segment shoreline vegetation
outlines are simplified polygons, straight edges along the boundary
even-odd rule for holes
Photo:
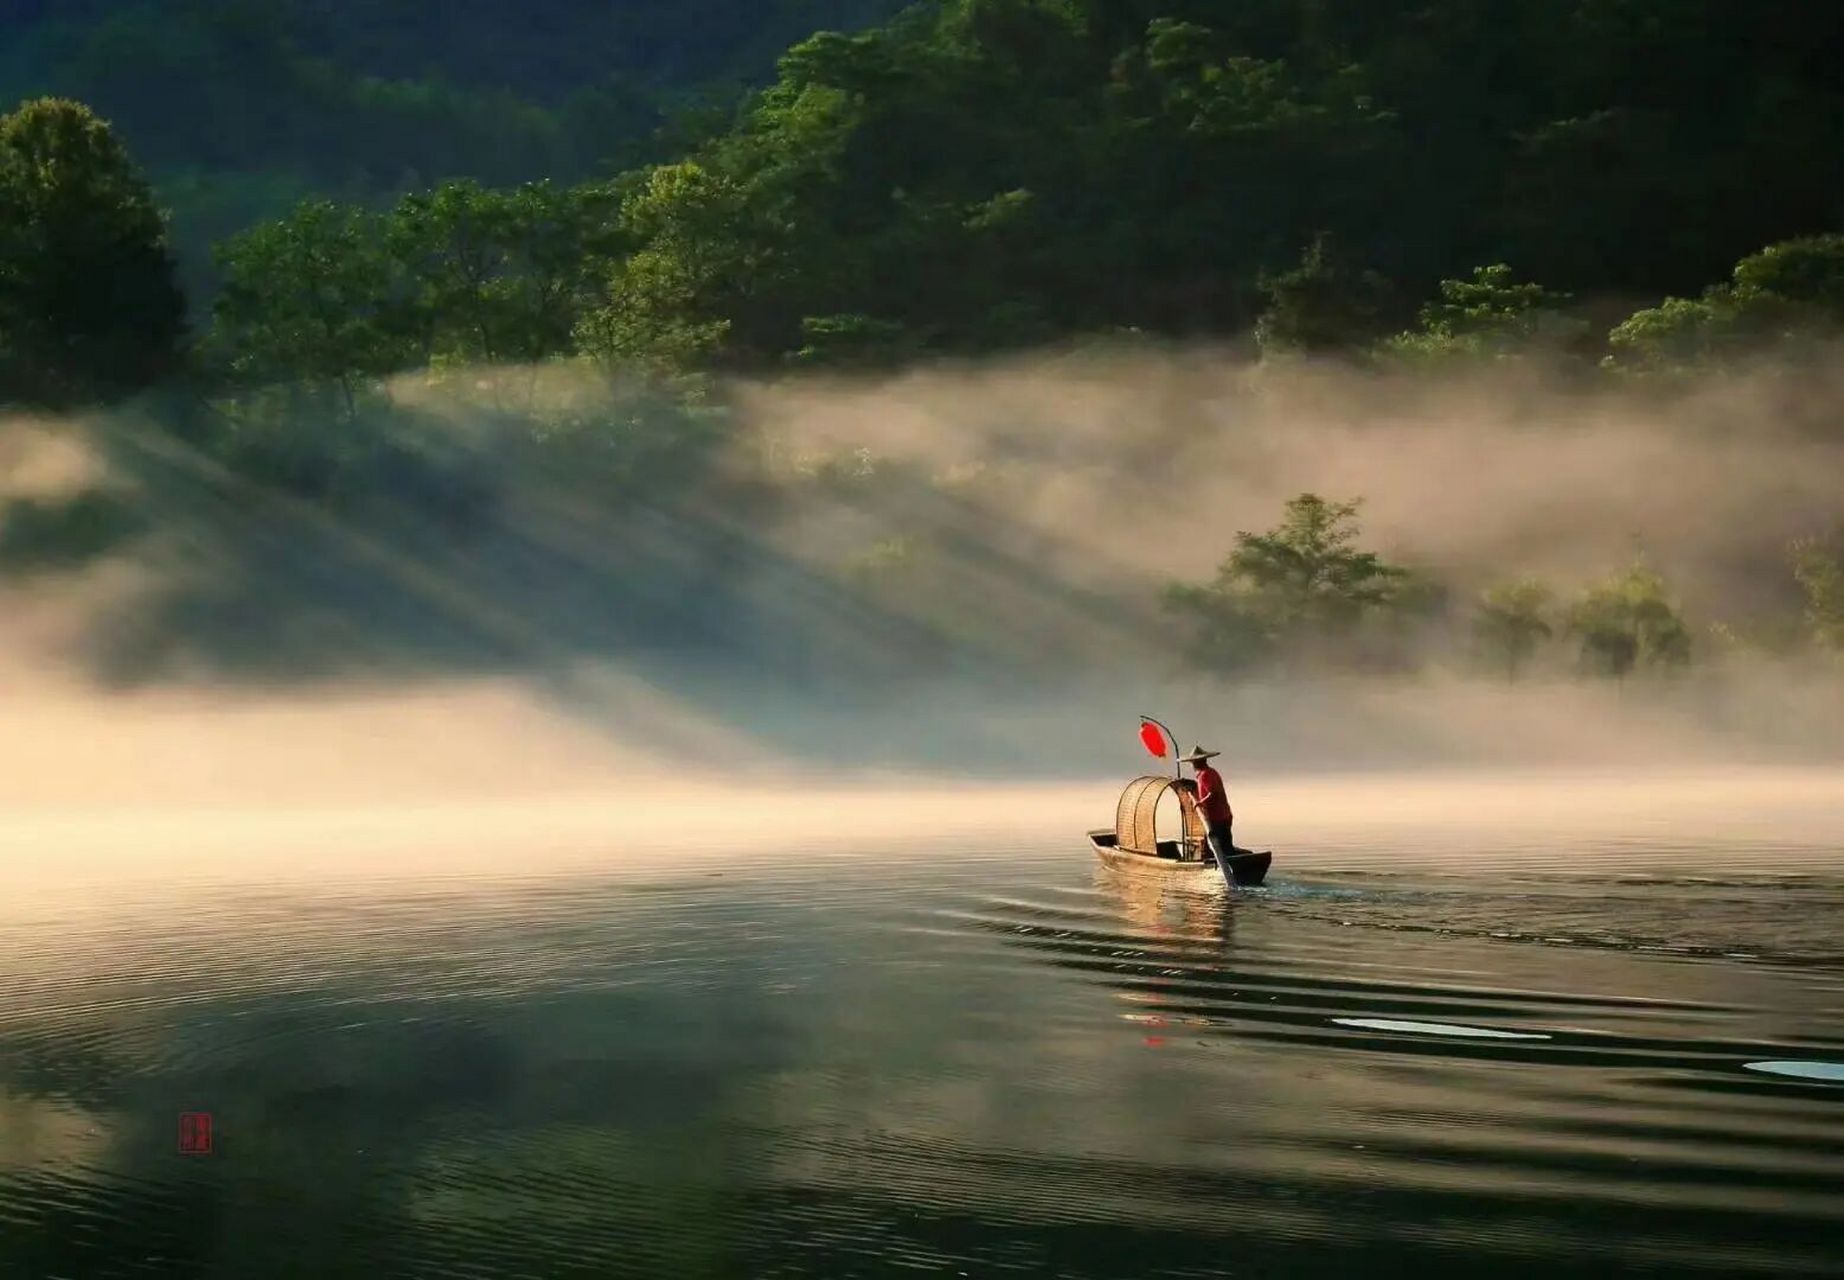
[[[1835,366],[1844,319],[1844,99],[1804,5],[1702,3],[1700,24],[1663,0],[1582,6],[1568,19],[1528,2],[1483,26],[1461,0],[1352,9],[1275,1],[1216,16],[1216,6],[1067,0],[946,0],[854,34],[820,32],[782,54],[775,79],[679,138],[676,154],[644,157],[610,134],[611,177],[498,185],[470,176],[426,183],[386,201],[317,194],[218,243],[207,289],[187,299],[158,197],[111,126],[79,101],[34,98],[0,119],[0,406],[22,416],[128,419],[253,488],[357,519],[406,512],[463,542],[495,527],[516,474],[618,522],[661,511],[732,539],[830,510],[883,511],[883,525],[830,560],[827,588],[904,627],[913,655],[983,647],[1028,662],[1039,637],[980,622],[961,541],[987,536],[1006,499],[978,457],[935,471],[865,444],[785,455],[744,409],[749,387],[899,381],[911,372],[1034,360],[1090,369],[1143,352],[1214,350],[1254,397],[1316,375],[1410,405],[1431,388],[1477,385],[1599,406],[1635,404],[1657,419],[1722,379],[1756,386],[1755,410],[1789,438],[1844,444]],[[1632,546],[1621,564],[1547,578],[1518,563],[1457,576],[1365,542],[1363,492],[1300,491],[1230,540],[1213,575],[1137,585],[1126,613],[1178,643],[1194,672],[1409,670],[1437,655],[1507,682],[1562,668],[1605,680],[1668,679],[1723,652],[1836,660],[1844,650],[1844,511],[1795,530],[1749,571],[1770,584],[1741,612],[1687,603],[1665,546]],[[34,575],[82,566],[145,535],[153,515],[102,486],[64,498],[12,497],[0,512],[0,572]],[[1071,614],[1120,607],[1121,590],[1058,584]]]

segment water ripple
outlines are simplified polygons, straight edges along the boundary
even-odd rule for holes
[[[1553,848],[1482,847],[1476,867],[1408,866],[1381,840],[1297,850],[1260,894],[1148,884],[1097,868],[1079,845],[998,843],[738,864],[700,853],[680,875],[513,870],[317,886],[189,881],[157,903],[117,894],[34,904],[0,923],[0,1275],[704,1276],[1049,1275],[1089,1278],[1438,1273],[1768,1276],[1837,1274],[1844,1250],[1843,970],[1833,933],[1844,890],[1841,859],[1802,853],[1783,875],[1756,849],[1708,876],[1709,851],[1636,850],[1613,874]],[[220,1149],[208,1158],[175,1152],[175,1115],[192,1108],[214,1113]]]

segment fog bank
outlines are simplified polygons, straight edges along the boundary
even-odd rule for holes
[[[1434,381],[1311,366],[1248,368],[1209,350],[1064,353],[873,379],[793,379],[728,387],[735,429],[704,480],[666,495],[602,498],[494,455],[489,413],[451,380],[396,389],[493,471],[503,499],[483,525],[457,533],[404,508],[326,509],[255,488],[125,411],[76,422],[11,420],[0,428],[0,495],[8,514],[104,491],[126,512],[130,535],[79,557],[13,558],[0,578],[1,654],[13,731],[0,746],[0,803],[15,807],[472,799],[702,786],[715,768],[768,785],[922,777],[1109,778],[1156,766],[1134,744],[1134,716],[1151,712],[1253,773],[1514,764],[1620,767],[1835,758],[1844,744],[1844,674],[1825,655],[1725,645],[1711,624],[1798,616],[1786,542],[1835,532],[1844,509],[1844,428],[1844,390],[1835,374],[1765,368],[1658,391],[1564,382],[1521,368]],[[1363,544],[1444,579],[1459,608],[1481,585],[1536,573],[1566,593],[1643,555],[1678,591],[1696,632],[1697,663],[1673,678],[1608,682],[1573,675],[1563,647],[1515,684],[1466,667],[1448,622],[1418,672],[1368,677],[1300,670],[1219,682],[1184,670],[1175,622],[1156,607],[1166,582],[1206,580],[1241,531],[1267,528],[1301,490],[1363,500]],[[599,386],[582,371],[550,367],[520,376],[580,403]]]

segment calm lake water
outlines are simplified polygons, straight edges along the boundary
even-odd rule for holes
[[[1354,801],[1348,783],[1304,784],[1244,842],[1278,851],[1265,890],[1171,889],[1099,868],[1080,831],[1110,818],[1114,784],[1091,787],[1090,822],[1065,823],[1066,792],[1036,822],[988,821],[964,795],[932,836],[925,821],[810,839],[698,842],[661,857],[506,848],[498,858],[303,869],[264,861],[256,834],[190,860],[134,862],[135,830],[42,857],[0,889],[0,1276],[1214,1276],[1483,1275],[1838,1276],[1844,1269],[1844,791],[1821,776],[1753,803],[1679,807],[1657,797],[1561,823],[1503,821],[1505,806],[1540,815],[1570,787],[1501,785],[1404,811]],[[211,1154],[178,1152],[180,1113],[211,1113]]]

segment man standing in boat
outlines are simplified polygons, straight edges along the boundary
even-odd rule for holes
[[[1210,845],[1220,867],[1228,875],[1228,860],[1239,852],[1232,843],[1233,813],[1228,801],[1224,782],[1220,772],[1206,762],[1221,753],[1197,747],[1180,759],[1194,768],[1195,780],[1183,780],[1182,785],[1192,793],[1198,811],[1205,824]]]

